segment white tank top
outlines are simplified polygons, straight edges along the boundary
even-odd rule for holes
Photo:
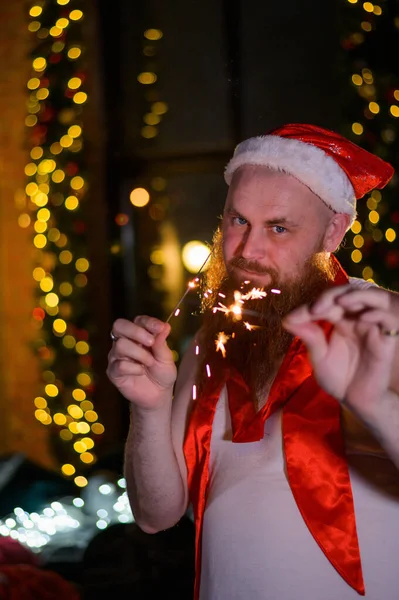
[[[234,444],[231,440],[231,425],[225,388],[221,394],[216,411],[211,439],[209,492],[203,526],[200,600],[355,600],[361,598],[339,575],[322,552],[304,523],[291,492],[285,473],[282,445],[281,411],[266,421],[264,438],[258,442]],[[347,450],[351,476],[359,541],[367,600],[399,600],[399,494],[398,473],[393,465],[366,435],[359,435],[359,425],[355,423],[352,429],[347,427]]]

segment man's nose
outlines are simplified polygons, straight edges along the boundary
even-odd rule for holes
[[[267,251],[267,242],[266,237],[262,231],[257,231],[253,229],[247,231],[245,236],[242,241],[242,245],[240,251],[241,256],[247,260],[256,260],[260,261],[266,257]]]

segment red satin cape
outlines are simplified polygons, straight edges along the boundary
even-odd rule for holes
[[[267,418],[277,410],[282,409],[283,447],[289,484],[299,510],[310,532],[330,562],[347,583],[361,595],[365,594],[351,485],[340,421],[340,403],[321,389],[312,375],[312,367],[305,347],[299,339],[295,338],[290,346],[271,388],[268,400],[261,410],[255,411],[251,392],[238,372],[227,368],[219,380],[210,379],[207,387],[197,401],[190,417],[184,445],[184,451],[188,472],[188,485],[194,512],[196,531],[196,567],[195,600],[199,599],[202,524],[207,498],[211,436],[215,411],[221,390],[226,384],[232,425],[234,443],[246,443],[261,440],[264,435],[264,425]],[[341,285],[348,282],[348,277],[335,258],[338,269],[334,284]],[[332,327],[326,324],[326,335]]]

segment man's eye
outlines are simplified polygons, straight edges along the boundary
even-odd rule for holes
[[[274,226],[273,229],[276,232],[274,233],[281,234],[287,232],[287,229],[285,227],[281,226]]]
[[[245,218],[238,216],[236,216],[232,218],[234,224],[241,225],[245,225],[247,224],[247,220]]]

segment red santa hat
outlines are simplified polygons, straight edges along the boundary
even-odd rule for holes
[[[255,165],[264,166],[291,174],[313,191],[327,205],[335,212],[350,214],[352,223],[356,216],[356,200],[376,188],[381,189],[388,183],[394,172],[393,166],[332,131],[309,124],[290,124],[274,130],[266,135],[248,139],[238,145],[225,171],[225,180],[229,185],[235,171],[243,165]]]

